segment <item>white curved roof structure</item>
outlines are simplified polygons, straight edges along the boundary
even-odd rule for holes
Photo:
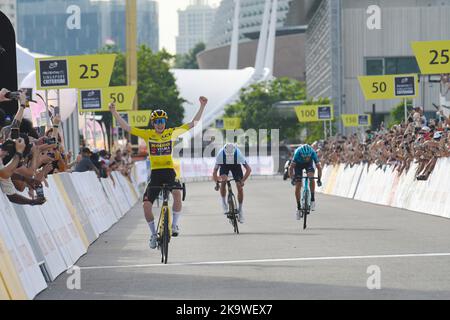
[[[205,128],[211,125],[215,120],[223,115],[225,106],[236,101],[239,98],[240,90],[252,84],[265,79],[254,79],[255,69],[250,67],[245,69],[235,70],[216,70],[176,69],[171,70],[175,77],[177,86],[180,92],[180,96],[186,100],[183,106],[185,111],[184,122],[190,121],[198,110],[199,104],[198,97],[203,96],[208,97],[208,104],[203,115],[203,127]],[[268,74],[268,69],[265,73]]]
[[[35,71],[35,58],[48,57],[47,55],[40,54],[31,52],[27,49],[22,47],[16,43],[17,70],[18,74],[18,82],[19,86],[22,81],[30,72]]]
[[[176,83],[182,98],[186,100],[183,106],[185,111],[184,122],[190,121],[198,110],[199,104],[198,98],[203,95],[207,97],[209,101],[203,117],[203,127],[205,128],[214,123],[215,119],[220,118],[224,113],[225,106],[238,100],[241,89],[259,81],[265,80],[270,77],[268,68],[263,71],[263,75],[257,76],[253,67],[243,69],[235,70],[220,69],[222,70],[190,69],[170,69],[176,79]],[[30,72],[35,71],[35,64],[34,59],[38,57],[45,57],[44,55],[32,53],[17,44],[17,58],[19,81],[19,85]]]

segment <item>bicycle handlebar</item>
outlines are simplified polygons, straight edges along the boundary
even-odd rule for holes
[[[232,179],[228,179],[225,181],[220,181],[223,182],[227,182],[225,183],[235,181],[239,182],[241,180],[235,180],[233,177]],[[220,182],[216,181],[215,191],[218,191],[219,190],[219,186]]]

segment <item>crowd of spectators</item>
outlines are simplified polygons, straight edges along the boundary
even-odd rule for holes
[[[344,164],[351,166],[361,163],[373,164],[381,168],[386,168],[386,165],[392,165],[401,174],[408,171],[413,163],[417,163],[416,176],[417,180],[426,180],[433,170],[438,159],[442,157],[450,157],[450,118],[446,117],[442,110],[436,112],[436,118],[427,120],[421,107],[416,107],[409,114],[406,121],[386,129],[382,123],[376,131],[367,130],[364,135],[353,134],[349,136],[338,135],[312,145],[317,149],[319,157],[324,164]]]
[[[63,172],[76,172],[95,171],[99,178],[111,178],[115,184],[111,171],[118,171],[129,178],[132,163],[130,147],[125,150],[116,150],[113,157],[107,150],[91,150],[83,145],[78,155],[74,156],[71,151],[65,151],[63,132],[60,127],[61,119],[57,114],[51,115],[51,127],[44,131],[34,127],[31,121],[24,118],[24,110],[29,107],[25,91],[11,92],[6,89],[0,89],[0,106],[3,101],[17,100],[18,110],[13,119],[9,121],[3,110],[0,108],[0,189],[8,198],[11,202],[19,204],[38,205],[45,203],[44,186],[48,186],[47,179],[48,175]]]

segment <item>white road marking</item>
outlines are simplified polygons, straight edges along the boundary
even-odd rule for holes
[[[350,256],[320,257],[287,258],[264,259],[242,260],[220,261],[198,262],[175,263],[161,264],[163,263],[151,264],[121,265],[111,266],[94,266],[80,267],[81,270],[115,269],[132,268],[143,268],[162,267],[185,266],[214,265],[239,264],[262,263],[285,262],[313,261],[346,260],[378,259],[395,258],[404,258],[427,257],[450,257],[450,253],[418,253],[414,254],[402,254],[380,255]]]

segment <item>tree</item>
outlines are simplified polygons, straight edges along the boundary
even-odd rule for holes
[[[200,52],[205,50],[206,47],[204,43],[200,42],[192,49],[186,54],[179,54],[175,56],[175,68],[184,69],[199,69],[199,67],[196,56]]]
[[[174,126],[181,125],[184,117],[184,110],[182,106],[184,100],[179,95],[179,93],[174,75],[170,71],[170,62],[174,57],[165,50],[155,53],[148,47],[144,45],[139,47],[138,56],[138,86],[139,110],[153,110],[159,108],[163,109],[168,113],[169,117],[168,126]]]
[[[138,49],[137,55],[138,63],[138,86],[137,90],[138,102],[138,110],[153,110],[159,108],[163,109],[168,113],[169,117],[168,126],[176,126],[182,123],[184,115],[184,110],[182,106],[184,100],[180,97],[174,76],[170,71],[170,63],[173,58],[173,56],[164,50],[154,53],[150,48],[145,45],[141,45]],[[126,85],[126,56],[115,46],[107,46],[101,49],[99,53],[113,53],[117,54],[116,60],[110,82],[110,86],[117,86]],[[112,118],[110,112],[101,112],[105,121],[105,125],[110,126]]]
[[[241,90],[240,98],[237,102],[226,107],[225,116],[229,117],[233,116],[241,118],[241,124],[243,129],[280,129],[280,140],[291,139],[295,139],[300,129],[300,125],[296,117],[290,117],[282,113],[274,107],[275,103],[281,101],[298,100],[302,100],[306,98],[305,91],[305,84],[296,80],[287,78],[279,78],[277,79],[258,83]]]
[[[399,124],[403,121],[405,120],[404,111],[404,101],[402,101],[391,110],[390,115],[390,119],[388,124],[388,128],[390,128],[395,125]],[[412,104],[413,104],[412,100],[407,100],[407,113],[411,112],[412,110]]]
[[[180,125],[182,123],[184,115],[184,110],[182,106],[184,100],[180,97],[174,76],[170,71],[170,63],[174,57],[164,50],[154,53],[150,48],[145,45],[141,45],[138,49],[137,55],[138,63],[138,84],[137,93],[139,110],[153,110],[158,108],[163,109],[167,112],[169,116],[168,127]],[[117,55],[110,82],[110,86],[122,86],[127,84],[126,77],[126,55],[116,46],[108,45],[99,50],[99,54],[114,53]],[[104,117],[102,119],[107,129],[110,146],[113,138],[109,136],[109,130],[112,125],[112,116],[110,112],[97,112]]]

